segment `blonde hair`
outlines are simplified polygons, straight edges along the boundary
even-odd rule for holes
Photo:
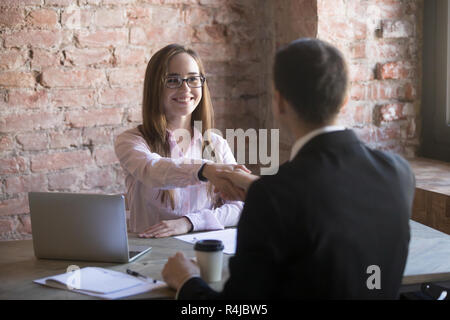
[[[166,74],[167,76],[170,60],[176,55],[182,53],[187,53],[196,61],[201,75],[205,76],[204,68],[199,56],[195,51],[178,44],[171,44],[157,51],[151,58],[147,66],[144,82],[142,112],[143,124],[138,127],[141,133],[152,151],[157,153],[164,157],[170,157],[171,155],[167,129],[168,125],[163,105],[161,105],[161,96],[164,89]],[[191,118],[191,126],[193,127],[195,121],[201,121],[202,125],[202,141],[202,155],[206,147],[212,147],[210,133],[210,129],[214,127],[214,114],[208,86],[206,80],[202,88],[202,97],[198,105],[192,113]],[[174,190],[160,190],[161,203],[170,203],[172,209],[175,209],[175,198]],[[208,194],[211,199],[216,198],[214,201],[216,206],[220,205],[221,200],[214,196],[211,185],[209,185]],[[221,159],[214,157],[216,161]],[[214,155],[214,152],[207,153]]]

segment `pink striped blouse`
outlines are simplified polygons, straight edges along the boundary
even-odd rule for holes
[[[213,203],[207,195],[208,183],[203,182],[198,179],[198,171],[203,163],[210,160],[202,160],[202,134],[194,127],[194,135],[185,153],[178,145],[173,134],[169,130],[169,141],[171,152],[171,159],[152,152],[138,129],[135,128],[124,132],[118,136],[115,142],[115,152],[126,175],[127,200],[130,212],[130,222],[129,229],[133,232],[143,232],[151,226],[163,220],[175,219],[185,216],[193,223],[193,231],[206,230],[217,230],[225,227],[237,225],[243,205],[241,201],[228,201],[220,207],[213,209]],[[224,163],[237,164],[225,138],[211,132],[211,141],[215,154]],[[157,192],[173,188],[175,195],[175,209],[171,208],[170,204],[161,202]]]

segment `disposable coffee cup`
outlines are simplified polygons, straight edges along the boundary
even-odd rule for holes
[[[196,254],[197,262],[199,266],[200,270],[200,275],[203,280],[207,282],[216,282],[221,280],[222,276],[222,272],[223,252],[224,246],[221,240],[206,239],[204,240],[200,240],[195,243],[194,248]]]

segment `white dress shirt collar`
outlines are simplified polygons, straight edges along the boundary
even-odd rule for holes
[[[319,128],[312,131],[296,140],[291,149],[290,161],[292,161],[294,158],[298,153],[303,146],[313,138],[318,135],[325,133],[329,133],[329,132],[345,130],[346,128],[342,126],[326,126]]]

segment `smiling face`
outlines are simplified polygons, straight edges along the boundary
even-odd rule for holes
[[[166,118],[169,123],[175,123],[179,122],[181,118],[189,118],[198,105],[202,97],[202,87],[196,88],[192,88],[188,86],[186,81],[183,81],[181,87],[172,89],[170,88],[164,87],[161,98]],[[168,77],[177,76],[184,79],[193,76],[199,76],[200,74],[199,66],[192,56],[186,53],[180,53],[172,57],[169,63],[167,75]]]

